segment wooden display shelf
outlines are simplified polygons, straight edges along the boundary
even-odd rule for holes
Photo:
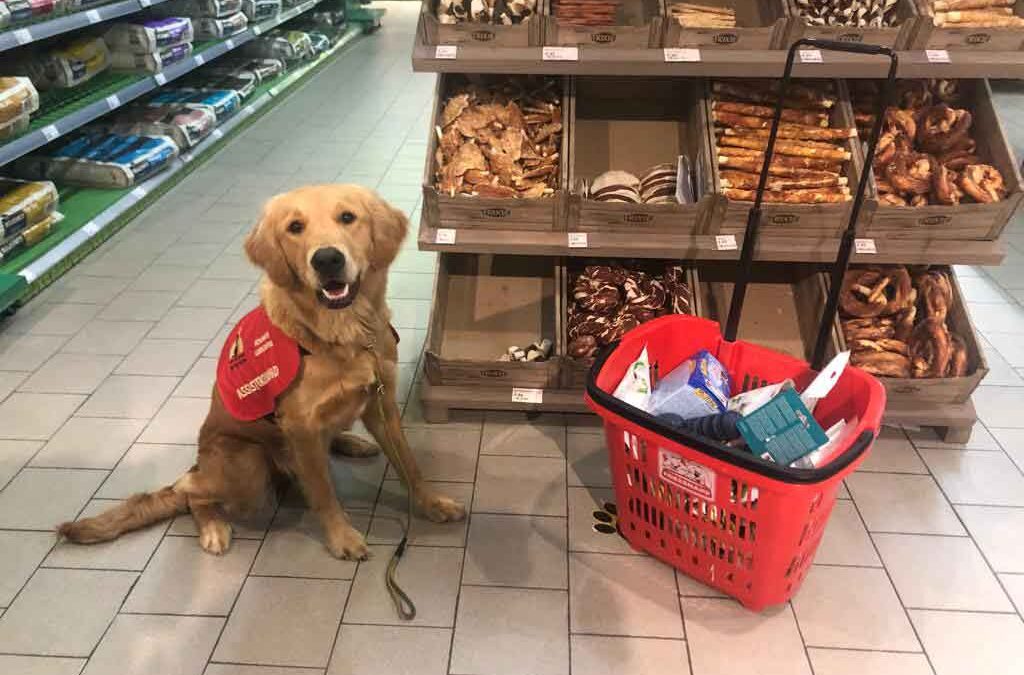
[[[579,48],[577,61],[543,60],[544,47],[500,47],[470,44],[458,44],[455,58],[436,58],[437,47],[416,42],[413,52],[413,67],[416,72],[578,75],[716,77],[780,77],[783,71],[786,57],[786,50],[702,50],[698,62],[667,62],[664,49],[632,49],[611,47]],[[899,78],[1024,78],[1024,52],[948,51],[949,63],[932,62],[924,50],[899,51]],[[822,63],[797,63],[794,68],[794,77],[859,78],[884,78],[888,69],[888,60],[880,57],[822,51]]]
[[[486,254],[510,254],[564,256],[644,258],[672,258],[684,260],[738,260],[743,236],[735,236],[737,246],[736,250],[719,250],[715,235],[645,233],[641,235],[625,233],[587,232],[587,247],[569,247],[569,232],[552,230],[547,232],[466,228],[455,230],[455,244],[438,243],[438,230],[421,222],[418,243],[421,250]],[[854,254],[853,263],[947,264],[1000,265],[1006,254],[1006,245],[999,241],[927,240],[888,239],[873,239],[877,254]],[[764,261],[829,263],[835,260],[839,243],[839,238],[805,238],[761,234],[756,251],[756,259]]]

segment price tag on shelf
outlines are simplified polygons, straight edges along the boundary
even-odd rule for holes
[[[854,246],[856,254],[877,254],[876,244],[874,239],[866,238],[859,238],[854,240]]]
[[[257,36],[261,34],[263,29],[262,28],[260,24],[255,24],[252,28],[252,32]]]
[[[588,248],[589,245],[588,240],[588,233],[584,232],[568,232],[568,248]]]
[[[716,250],[721,251],[730,251],[738,249],[737,241],[735,235],[715,235],[715,242]]]
[[[457,59],[458,49],[458,45],[436,45],[434,58],[439,59],[452,60]]]
[[[146,8],[152,5],[154,1],[150,0],[139,0],[139,5],[140,3],[141,7]]]
[[[167,83],[168,80],[166,75],[163,73],[156,73],[154,78],[158,85],[162,86]]]
[[[268,94],[271,96],[276,96],[279,92],[278,88],[277,87],[273,87],[268,90]]]
[[[196,65],[196,66],[200,66],[204,64],[205,62],[205,57],[201,54],[196,54],[194,57],[194,61]]]
[[[664,48],[664,61],[668,63],[679,62],[701,62],[701,53],[699,49],[689,48]]]
[[[235,48],[236,44],[234,39],[230,38],[225,41],[225,45],[227,49],[228,50],[232,50]]]
[[[255,110],[252,105],[246,105],[242,110],[242,114],[245,116],[250,116],[254,114]]]
[[[140,186],[133,189],[130,194],[137,199],[142,199],[147,195],[148,191],[145,187]]]
[[[562,47],[551,46],[542,48],[542,61],[579,61],[579,47]]]
[[[96,234],[100,228],[94,221],[90,221],[82,226],[82,231],[86,233],[90,237]]]
[[[543,389],[514,387],[512,391],[512,402],[524,404],[541,404],[543,401]]]
[[[99,23],[102,19],[98,11],[94,9],[86,11],[86,15],[88,19],[90,24]]]
[[[108,108],[112,110],[120,107],[121,103],[120,99],[115,95],[111,95],[106,98],[106,102],[108,106]]]
[[[221,129],[217,128],[211,132],[211,136],[214,140],[218,140],[224,136],[224,132]]]
[[[451,228],[438,228],[435,233],[435,244],[446,245],[454,245],[456,241],[456,230]]]
[[[949,52],[946,50],[925,50],[926,57],[929,63],[951,63]]]
[[[812,49],[808,50],[801,49],[799,50],[800,60],[803,63],[822,63],[823,61],[821,50]]]
[[[14,31],[12,36],[18,45],[23,45],[32,41],[33,39],[30,30],[26,28],[22,28]]]
[[[60,136],[60,133],[56,126],[51,124],[41,130],[41,132],[45,138],[49,141],[53,140]]]

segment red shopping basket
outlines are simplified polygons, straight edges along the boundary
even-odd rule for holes
[[[619,344],[598,358],[588,376],[586,402],[603,419],[621,531],[633,547],[649,553],[707,585],[720,589],[754,610],[786,601],[796,592],[814,556],[843,478],[855,469],[877,433],[886,401],[882,384],[859,369],[847,367],[829,395],[818,403],[814,414],[826,429],[840,419],[857,422],[848,447],[832,463],[817,469],[791,469],[683,430],[673,430],[643,411],[611,395],[628,368],[646,345],[651,365],[666,374],[703,348],[714,354],[730,373],[735,393],[791,378],[802,388],[815,376],[806,362],[742,341],[724,341],[716,322],[676,314],[656,319],[628,333]]]

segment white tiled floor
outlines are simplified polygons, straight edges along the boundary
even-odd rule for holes
[[[93,548],[56,544],[51,527],[62,519],[94,513],[115,499],[169,481],[192,462],[196,429],[206,409],[215,358],[229,324],[255,303],[256,271],[241,257],[241,237],[253,221],[260,201],[276,191],[314,181],[351,181],[374,185],[417,223],[433,76],[411,74],[409,58],[418,3],[391,3],[383,31],[361,42],[45,293],[0,327],[0,672],[4,675],[523,675],[808,675],[1022,675],[1024,542],[1024,218],[1010,226],[1008,264],[994,269],[960,268],[994,371],[977,397],[983,420],[966,446],[945,445],[929,430],[887,430],[836,506],[815,565],[794,602],[757,614],[630,548],[617,536],[594,533],[592,513],[613,498],[602,436],[558,417],[528,421],[509,415],[463,415],[445,427],[426,426],[413,395],[405,409],[406,430],[429,480],[472,506],[469,522],[441,527],[418,519],[399,575],[421,610],[412,625],[398,621],[383,589],[383,568],[397,539],[404,493],[379,459],[334,463],[332,473],[357,527],[367,533],[376,557],[361,564],[333,560],[323,548],[318,527],[294,499],[238,527],[231,553],[217,559],[200,552],[189,516]],[[407,380],[412,387],[428,320],[434,255],[416,251],[412,236],[394,267],[391,296]],[[999,101],[1010,138],[1024,147],[1024,89],[1002,86]]]

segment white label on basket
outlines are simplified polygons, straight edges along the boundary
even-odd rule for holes
[[[551,46],[542,48],[542,61],[579,61],[579,47],[560,47]]]
[[[456,230],[451,228],[438,228],[435,233],[435,244],[454,245],[456,240]]]
[[[106,102],[109,108],[112,110],[120,107],[121,103],[120,99],[115,95],[111,95],[106,98]]]
[[[455,45],[436,45],[434,58],[439,59],[452,60],[457,59],[458,47]]]
[[[18,45],[23,45],[33,40],[31,33],[28,28],[24,28],[13,31],[13,36]]]
[[[701,53],[699,49],[689,48],[664,48],[664,61],[668,63],[681,62],[701,62]]]
[[[543,401],[543,389],[514,387],[512,390],[512,403],[535,404],[541,404]]]
[[[568,248],[588,248],[589,245],[588,240],[588,233],[584,232],[568,232]]]
[[[204,64],[205,62],[205,57],[201,54],[196,54],[194,57],[194,61],[196,65],[196,66],[200,66]]]
[[[925,50],[926,57],[929,63],[951,63],[949,52],[946,50]]]
[[[95,10],[89,10],[85,13],[90,23],[91,24],[100,22],[102,19],[98,11],[94,9]]]
[[[163,86],[168,81],[167,76],[163,73],[157,73],[154,78],[158,85]]]
[[[661,479],[707,501],[715,501],[715,490],[716,474],[711,468],[687,459],[663,448],[659,448],[659,475]]]
[[[51,141],[60,136],[60,133],[56,126],[51,124],[41,130],[41,132],[45,138],[49,141]]]
[[[823,60],[821,51],[816,49],[806,50],[803,49],[799,50],[800,60],[803,63],[822,63]]]
[[[854,246],[856,254],[876,254],[877,252],[876,244],[874,239],[859,238],[854,240]]]
[[[737,250],[738,247],[735,235],[715,235],[715,242],[716,250],[725,251]]]
[[[145,197],[148,192],[146,188],[139,186],[132,190],[130,194],[137,199],[141,199]]]

